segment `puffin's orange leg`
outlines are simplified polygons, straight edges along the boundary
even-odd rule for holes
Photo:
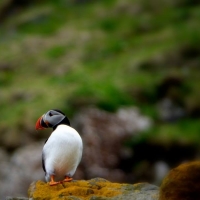
[[[61,182],[69,182],[73,180],[73,178],[66,176],[65,175],[65,179]]]
[[[49,185],[51,186],[59,184],[61,182],[55,182],[54,179],[54,175],[52,175],[51,174],[50,179]]]

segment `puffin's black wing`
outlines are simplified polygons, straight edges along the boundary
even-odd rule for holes
[[[42,167],[44,171],[45,173],[46,171],[45,166],[45,162],[44,155],[42,152]],[[48,139],[47,139],[44,144],[46,143]]]
[[[44,171],[45,172],[46,172],[45,165],[44,154],[42,152],[42,167]]]

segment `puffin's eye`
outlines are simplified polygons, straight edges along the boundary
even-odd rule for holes
[[[53,115],[50,111],[49,116],[53,116]]]

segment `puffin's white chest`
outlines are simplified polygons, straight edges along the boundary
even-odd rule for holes
[[[74,129],[68,126],[64,125],[59,125],[53,132],[47,141],[43,148],[43,155],[44,163],[47,175],[48,174],[55,174],[55,176],[64,176],[68,174],[72,177],[82,157],[82,140],[77,131]]]

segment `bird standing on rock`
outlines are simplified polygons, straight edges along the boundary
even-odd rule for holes
[[[45,178],[47,182],[50,181],[49,183],[52,187],[52,185],[56,185],[62,182],[67,182],[71,181],[74,174],[81,160],[82,155],[83,145],[82,140],[78,132],[70,126],[70,122],[62,111],[55,109],[50,110],[39,118],[36,123],[36,130],[39,130],[47,128],[53,128],[53,131],[43,147],[42,156],[42,160],[43,168],[45,172]]]

